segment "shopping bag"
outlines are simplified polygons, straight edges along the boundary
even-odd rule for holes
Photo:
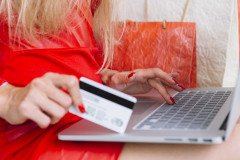
[[[197,85],[200,87],[234,87],[236,82],[239,66],[239,55],[238,30],[237,5],[237,0],[204,0],[198,1],[190,0],[187,14],[183,22],[195,22],[197,27]],[[120,16],[119,20],[123,21],[126,20],[148,22],[157,21],[155,22],[160,22],[164,20],[175,22],[179,22],[181,14],[183,13],[183,7],[187,0],[139,0],[137,1],[121,0],[121,7],[119,7],[119,13],[124,9],[124,13]]]
[[[119,23],[116,28],[116,38],[121,36],[120,40],[115,46],[115,50],[112,68],[120,71],[133,70],[139,68],[159,68],[168,73],[178,72],[180,76],[178,78],[179,83],[180,83],[186,87],[196,87],[196,27],[195,23],[185,22],[135,22],[129,21],[125,23]]]

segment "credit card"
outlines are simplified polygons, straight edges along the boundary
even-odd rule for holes
[[[89,79],[82,77],[80,80],[80,91],[83,103],[87,113],[80,113],[74,106],[70,107],[69,112],[73,114],[81,117],[87,120],[119,133],[124,133],[126,129],[131,116],[133,111],[133,107],[137,100],[136,98],[106,86]]]

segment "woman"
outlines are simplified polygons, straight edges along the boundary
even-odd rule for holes
[[[0,159],[44,159],[48,158],[65,159],[97,158],[100,154],[102,158],[118,158],[123,144],[117,143],[110,144],[104,143],[79,143],[58,141],[56,136],[58,132],[80,119],[68,113],[69,106],[73,105],[78,108],[80,112],[86,112],[81,103],[81,97],[78,87],[78,79],[82,76],[90,78],[98,82],[102,82],[112,87],[130,94],[143,93],[149,92],[152,88],[157,90],[169,104],[175,104],[174,100],[167,92],[164,86],[168,86],[178,91],[184,90],[175,79],[178,75],[178,73],[168,74],[159,69],[139,69],[132,71],[124,72],[120,72],[109,69],[112,62],[114,41],[113,35],[114,31],[110,19],[114,16],[113,1],[105,1],[101,2],[97,0],[90,1],[84,0],[70,0],[66,1],[44,0],[19,0],[15,1],[9,0],[1,0],[0,17],[1,17],[0,32],[0,77],[3,83],[0,89],[0,115],[1,119],[0,126]],[[99,44],[94,39],[93,29],[95,28],[96,33]],[[97,49],[97,44],[103,48],[103,52]],[[94,12],[96,19],[93,27],[93,16]],[[94,11],[99,5],[98,12]]]

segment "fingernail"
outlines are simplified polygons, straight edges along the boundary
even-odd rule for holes
[[[173,97],[170,97],[170,101],[171,100],[173,104],[176,104],[176,102]]]
[[[137,73],[133,72],[128,75],[128,79],[129,79],[135,75]]]
[[[183,90],[187,89],[181,85],[178,84],[178,88],[179,87]]]
[[[67,94],[69,94],[68,90],[64,89],[61,90]]]
[[[174,78],[172,78],[175,83],[178,84],[180,83]]]
[[[110,85],[111,80],[109,79],[107,79],[106,84],[107,86],[111,86]]]
[[[85,113],[86,111],[84,106],[83,105],[79,105],[79,107],[78,107],[81,113]]]

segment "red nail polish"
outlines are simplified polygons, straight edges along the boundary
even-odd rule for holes
[[[173,77],[173,81],[177,84],[179,84],[177,80],[174,78]]]
[[[178,84],[178,88],[179,87],[183,90],[187,89],[181,85]]]
[[[86,111],[84,106],[83,105],[79,105],[79,107],[78,107],[81,113],[85,113]]]
[[[106,84],[107,86],[111,86],[110,85],[111,80],[109,79],[107,79]]]
[[[173,104],[176,104],[176,102],[173,97],[170,97],[171,100]]]
[[[67,94],[69,94],[68,90],[64,89],[61,90]]]
[[[133,72],[128,75],[128,79],[132,77],[137,73]]]

